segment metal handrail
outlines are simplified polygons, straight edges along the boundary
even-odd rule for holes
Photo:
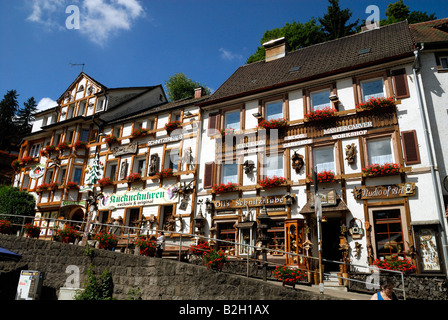
[[[241,246],[253,249],[253,253],[259,250],[265,250],[272,253],[279,253],[303,258],[313,260],[318,260],[318,257],[309,256],[266,247],[262,247],[230,241],[213,238],[202,235],[192,234],[177,231],[173,231],[154,229],[148,229],[140,227],[135,227],[103,223],[92,221],[90,225],[90,230],[79,232],[86,236],[90,235],[92,230],[95,230],[98,225],[101,231],[102,227],[111,228],[117,228],[128,231],[121,234],[127,234],[126,250],[130,245],[129,241],[131,236],[147,235],[145,236],[155,235],[159,232],[178,235],[179,237],[179,260],[180,258],[183,245],[182,244],[182,238],[185,237],[200,239],[204,239],[208,241],[213,241],[231,244],[236,247]],[[17,226],[21,226],[20,236],[23,235],[23,227],[25,223],[25,220],[44,221],[53,221],[55,225],[44,227],[46,229],[53,229],[60,224],[71,224],[83,226],[87,225],[87,221],[72,220],[52,218],[36,217],[8,214],[0,214],[0,219],[2,216],[13,217],[17,217],[22,218],[22,224],[12,224]],[[365,268],[371,270],[376,271],[396,273],[401,275],[401,280],[403,289],[397,288],[393,288],[403,292],[403,297],[406,301],[406,297],[403,272],[394,270],[380,269],[375,266],[358,265],[352,263],[348,263],[326,259],[322,259],[322,261],[355,267]],[[255,261],[272,265],[280,265],[273,262],[265,261],[258,259],[251,258],[248,253],[245,258],[240,256],[235,255],[234,257],[244,260],[251,261]],[[333,275],[326,273],[325,275],[355,282],[365,283],[368,284],[368,282]],[[312,273],[317,273],[320,271],[307,269],[297,268]],[[248,266],[247,264],[247,275],[249,278]],[[49,235],[44,235],[53,238],[53,234]],[[171,242],[170,245],[176,245],[175,243]],[[131,233],[132,229],[136,232]]]

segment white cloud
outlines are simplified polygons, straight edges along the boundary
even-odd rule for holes
[[[76,5],[79,9],[79,32],[89,40],[97,44],[101,45],[105,44],[110,37],[123,30],[127,31],[131,30],[133,24],[136,20],[145,16],[145,12],[139,0],[29,0],[33,11],[27,18],[28,21],[40,24],[52,30],[67,30],[66,25],[66,21],[71,15],[66,12],[66,8],[70,5]]]
[[[219,50],[221,53],[221,55],[220,55],[222,59],[230,61],[237,60],[241,60],[243,59],[242,55],[234,53],[226,49],[222,48],[219,49]]]
[[[46,98],[43,98],[38,102],[37,109],[38,112],[43,111],[56,106],[58,105],[57,102],[48,97],[44,97]]]

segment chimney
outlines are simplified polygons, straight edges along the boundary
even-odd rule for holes
[[[284,36],[281,38],[276,39],[263,43],[263,45],[266,53],[265,56],[266,56],[265,61],[267,62],[281,58],[285,56],[287,52],[286,44],[286,40]]]
[[[202,97],[204,93],[205,89],[204,91],[204,88],[200,87],[195,89],[194,97],[195,99],[198,98]]]

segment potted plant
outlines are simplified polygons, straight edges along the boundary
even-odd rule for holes
[[[133,130],[131,134],[132,138],[135,138],[142,137],[148,134],[149,132],[149,130],[145,128],[141,128]]]
[[[390,175],[397,174],[400,172],[401,166],[400,164],[394,163],[387,163],[382,165],[376,164],[372,164],[362,169],[362,171],[365,175],[370,176],[377,176]]]
[[[416,271],[416,266],[412,263],[411,259],[402,257],[394,256],[393,255],[391,259],[376,259],[371,263],[381,269],[399,271],[405,273],[411,273]]]
[[[30,156],[26,156],[21,159],[21,163],[24,165],[28,165],[34,163],[36,160],[32,157]]]
[[[40,192],[47,191],[49,188],[49,184],[45,183],[44,183],[40,184],[40,185],[36,187],[36,192]]]
[[[138,182],[142,180],[141,174],[139,173],[132,173],[125,178],[126,179],[128,183]]]
[[[118,138],[116,136],[110,135],[112,136],[109,136],[105,139],[106,143],[110,146],[115,143],[118,143]]]
[[[15,170],[16,170],[20,167],[21,163],[20,160],[16,159],[17,160],[13,160],[11,164],[11,167]]]
[[[172,177],[173,175],[173,170],[171,168],[167,168],[162,170],[158,172],[156,173],[158,174],[156,174],[159,179],[164,178]]]
[[[79,189],[79,186],[77,182],[72,181],[68,181],[65,186],[66,188],[71,189]]]
[[[78,140],[74,143],[74,146],[75,150],[78,150],[83,148],[84,150],[87,146],[87,142]]]
[[[283,128],[287,126],[287,121],[283,118],[278,118],[280,119],[264,120],[260,121],[258,124],[258,128],[267,129],[278,129]]]
[[[365,102],[364,102],[357,104],[355,108],[357,112],[363,111],[376,110],[383,110],[386,108],[391,108],[395,107],[395,102],[393,97],[387,97],[389,98],[382,97],[380,98],[372,98]]]
[[[276,176],[272,177],[266,177],[258,183],[264,189],[272,188],[280,185],[286,183],[287,179],[283,177],[278,177]]]
[[[51,156],[51,154],[57,151],[55,146],[53,145],[48,145],[42,150],[41,151],[41,155],[44,156]]]
[[[98,182],[102,188],[103,187],[110,186],[114,184],[112,180],[110,178],[106,177],[103,178],[98,180]]]
[[[25,234],[30,238],[38,238],[40,233],[41,229],[39,226],[35,225],[31,224],[33,223],[27,223],[29,224],[25,224],[24,227]]]
[[[337,111],[336,109],[330,107],[326,107],[318,110],[315,110],[305,114],[305,120],[308,121],[321,121],[325,120],[330,119],[336,115]]]
[[[195,255],[202,257],[205,254],[211,250],[209,243],[205,241],[199,241],[198,244],[190,245],[190,252]]]
[[[115,236],[114,234],[106,233],[102,232],[95,235],[93,239],[97,241],[98,241],[100,249],[111,250],[117,246],[118,240]]]
[[[157,241],[154,239],[148,238],[141,236],[136,240],[135,245],[139,247],[139,255],[153,257],[155,254],[157,246]]]
[[[170,135],[172,131],[173,131],[181,126],[181,124],[179,120],[174,120],[176,121],[172,121],[165,124],[164,128],[167,132],[168,135]]]
[[[230,183],[225,184],[221,183],[217,185],[218,184],[213,185],[212,190],[212,192],[218,194],[230,192],[237,191],[239,186],[238,184],[229,182]]]
[[[325,170],[327,171],[322,171],[318,173],[317,174],[317,179],[319,183],[334,182],[335,182],[335,176],[334,172],[330,170]],[[312,175],[309,175],[307,179],[311,182],[313,182],[313,178]]]
[[[74,227],[70,226],[65,226],[64,229],[60,230],[56,230],[55,235],[54,237],[56,241],[59,241],[63,243],[74,243],[77,238],[79,237],[79,233]]]
[[[205,266],[214,270],[221,271],[225,262],[227,262],[227,257],[224,252],[223,250],[218,250],[212,249],[204,254],[202,257],[202,261]]]
[[[47,189],[51,191],[53,191],[57,189],[58,189],[61,184],[57,182],[53,182],[49,184],[48,185]]]
[[[62,142],[58,144],[56,149],[60,151],[61,152],[66,151],[64,150],[68,150],[70,149],[70,145],[66,142]]]
[[[277,266],[273,273],[274,278],[275,278],[283,282],[283,286],[288,285],[292,285],[295,289],[295,284],[300,281],[306,281],[308,277],[307,276],[305,271],[303,270],[298,269],[294,268],[289,268],[285,266]]]
[[[11,232],[12,226],[11,222],[8,220],[0,220],[0,233],[3,234],[9,234]]]

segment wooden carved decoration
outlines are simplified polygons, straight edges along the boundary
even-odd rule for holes
[[[152,154],[150,158],[150,162],[148,170],[148,174],[149,176],[153,176],[156,175],[159,170],[160,158],[158,154]]]
[[[255,165],[253,161],[249,160],[246,160],[243,164],[243,166],[245,174],[249,174],[253,173],[254,169],[255,169]]]
[[[356,152],[357,154],[356,147],[356,146],[353,142],[351,145],[347,145],[345,149],[346,153],[346,157],[345,160],[347,160],[348,164],[352,164],[355,162]]]
[[[183,156],[181,160],[182,164],[186,163],[186,170],[190,170],[191,167],[193,163],[193,159],[191,147],[189,147],[184,150]]]
[[[304,164],[303,156],[298,154],[297,152],[294,152],[293,156],[291,158],[292,164],[292,168],[295,169],[296,173],[298,174],[301,170],[303,168]]]
[[[120,180],[124,180],[127,175],[128,164],[127,159],[123,162],[122,162],[121,166],[120,175]]]

